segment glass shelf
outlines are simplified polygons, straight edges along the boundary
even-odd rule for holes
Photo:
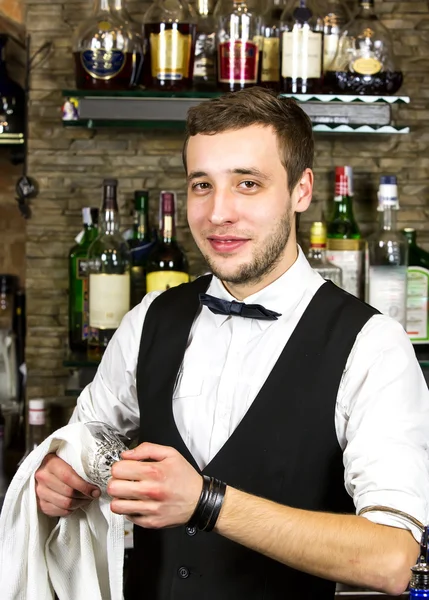
[[[187,113],[190,108],[197,105],[203,100],[221,96],[221,92],[200,92],[192,91],[171,93],[139,89],[130,91],[108,91],[63,90],[63,126],[68,127],[107,128],[117,127],[140,129],[184,129]],[[323,133],[405,134],[410,132],[409,127],[392,125],[391,105],[409,103],[409,96],[369,96],[280,94],[281,96],[294,98],[303,105],[303,109],[313,122],[313,131]]]
[[[0,145],[5,145],[9,146],[20,145],[24,144],[24,134],[22,133],[0,133]]]

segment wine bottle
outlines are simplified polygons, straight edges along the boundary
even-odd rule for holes
[[[104,179],[103,184],[103,204],[99,224],[99,233],[88,249],[89,289],[89,321],[88,354],[92,359],[100,358],[121,321],[123,317],[130,308],[130,255],[128,246],[119,231],[119,218],[117,200],[117,179]]]
[[[427,353],[429,350],[429,320],[428,316],[429,284],[429,253],[417,245],[416,235],[416,230],[412,228],[405,228],[403,232],[408,243],[409,256],[407,278],[407,332],[410,339],[415,347],[416,353]]]
[[[297,94],[321,93],[323,89],[323,29],[324,25],[320,7],[315,0],[296,0],[287,5],[281,16],[281,26],[282,30],[281,39],[282,50],[281,67],[281,79],[283,92]]]
[[[71,248],[69,255],[69,349],[77,352],[86,351],[88,334],[89,323],[88,304],[89,300],[88,293],[88,265],[87,254],[89,247],[97,236],[98,208],[92,208],[86,207],[82,209],[83,224],[84,228],[77,238],[79,242]]]
[[[269,0],[266,8],[262,15],[262,46],[261,69],[260,83],[262,86],[277,90],[280,88],[280,19],[286,4],[286,0]]]
[[[187,258],[176,241],[175,226],[175,193],[163,191],[161,194],[161,201],[162,223],[160,239],[154,247],[148,258],[147,267],[146,288],[147,292],[158,291],[162,291],[189,281],[189,271]]]
[[[388,95],[396,93],[402,85],[403,76],[397,65],[393,50],[393,43],[389,31],[378,18],[374,8],[374,0],[359,0],[360,9],[355,18],[346,25],[341,35],[336,58],[337,65],[335,71],[331,69],[327,78],[326,83],[333,92],[345,94]]]
[[[310,266],[316,271],[325,279],[330,280],[338,286],[342,287],[342,272],[340,268],[329,261],[326,255],[326,225],[322,222],[313,222],[310,232],[310,248],[307,257]]]
[[[327,255],[328,259],[342,269],[343,277],[342,288],[359,298],[364,298],[364,270],[363,251],[360,231],[353,212],[353,179],[352,166],[343,166],[335,168],[335,185],[334,208],[333,214],[327,226],[327,246],[328,250]]]
[[[195,88],[202,91],[215,89],[217,81],[216,70],[217,63],[216,50],[216,32],[215,21],[213,15],[214,0],[198,0],[197,5],[197,9],[198,17],[193,78]]]
[[[130,249],[131,265],[131,308],[140,303],[146,292],[146,264],[148,256],[154,244],[149,227],[149,207],[148,209],[149,193],[147,190],[139,190],[135,192],[135,203],[134,222],[132,236],[128,243]]]
[[[155,0],[143,16],[144,30],[144,35],[147,42],[147,52],[145,57],[144,74],[145,85],[149,88],[170,91],[191,90],[196,36],[196,26],[197,18],[194,10],[187,0]]]
[[[91,90],[127,90],[135,85],[136,67],[143,61],[141,41],[134,33],[132,29],[121,18],[118,12],[114,13],[109,4],[109,0],[94,0],[93,12],[91,17],[79,25],[73,37],[73,50],[75,70],[76,85],[78,89]]]
[[[367,301],[382,313],[391,317],[399,322],[405,329],[406,323],[407,277],[408,255],[408,244],[404,237],[397,229],[397,213],[399,206],[397,187],[397,181],[395,176],[381,176],[378,197],[378,210],[380,214],[380,230],[368,238],[368,250],[367,254],[368,268],[368,290]]]
[[[261,32],[261,21],[259,13],[245,0],[233,0],[233,3],[220,3],[214,12],[218,22],[217,42],[218,52],[218,87],[224,92],[233,92],[256,84],[258,80],[261,47],[262,43]]]

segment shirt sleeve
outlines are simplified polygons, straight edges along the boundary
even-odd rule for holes
[[[429,477],[429,391],[408,336],[400,324],[383,315],[376,315],[369,320],[360,333],[349,357],[339,390],[337,432],[344,451],[345,487],[354,500],[357,515],[365,508],[381,506],[404,513],[424,524],[428,523]],[[373,510],[362,515],[374,522],[410,530],[419,542],[421,535],[420,529],[405,516]]]
[[[133,439],[138,435],[140,419],[136,385],[136,372],[142,329],[147,311],[152,301],[158,296],[160,292],[154,292],[145,296],[142,302],[125,315],[120,325],[108,345],[103,356],[93,381],[84,388],[77,401],[77,405],[70,419],[70,423],[76,422],[101,421],[108,424],[117,431]]]

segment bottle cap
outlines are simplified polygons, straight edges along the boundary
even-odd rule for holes
[[[378,211],[383,211],[385,207],[389,207],[395,210],[399,210],[399,205],[397,185],[397,180],[396,176],[380,176],[380,184],[378,192]]]
[[[28,406],[29,404],[29,410],[45,410],[45,401],[42,399],[31,399],[33,400],[29,400]]]
[[[323,222],[313,222],[310,231],[310,242],[312,247],[316,247],[322,248],[326,246],[326,240],[327,236],[326,227]]]
[[[344,196],[353,196],[353,170],[351,166],[340,166],[335,168],[335,198],[341,198]]]
[[[28,421],[30,425],[45,425],[45,401],[42,399],[33,399],[28,401],[29,412],[29,416]]]
[[[161,194],[161,207],[163,215],[169,215],[173,216],[175,211],[175,196],[174,192],[170,192],[162,191]]]

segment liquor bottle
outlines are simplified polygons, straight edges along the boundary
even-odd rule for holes
[[[5,49],[9,38],[6,34],[0,32],[0,128],[0,132],[6,134],[23,134],[25,130],[25,92],[16,82],[12,80],[8,73],[6,63]]]
[[[147,258],[154,244],[149,227],[149,210],[148,208],[149,194],[148,190],[139,190],[135,192],[135,203],[134,222],[132,236],[128,243],[130,249],[131,265],[131,308],[140,303],[146,292],[146,264]]]
[[[175,233],[175,194],[172,192],[163,192],[161,194],[162,226],[160,239],[154,247],[148,258],[147,265],[146,290],[148,293],[154,291],[162,291],[189,281],[188,261],[184,253],[181,249],[176,240]]]
[[[19,467],[22,463],[33,450],[43,442],[46,437],[46,409],[44,399],[33,399],[28,401],[28,429],[25,453],[18,464]]]
[[[417,245],[416,240],[416,231],[412,228],[405,228],[403,232],[408,243],[409,257],[408,261],[407,286],[407,333],[417,352],[428,352],[429,348],[429,321],[428,317],[429,285],[429,253]]]
[[[8,478],[5,471],[5,419],[0,405],[0,512],[1,512],[8,486]]]
[[[327,259],[326,252],[326,225],[322,222],[313,222],[310,232],[310,248],[307,257],[310,266],[316,271],[325,279],[330,280],[341,288],[342,285],[342,272],[340,268]]]
[[[136,54],[135,74],[133,84],[138,85],[141,81],[142,70],[145,50],[145,45],[142,26],[134,20],[128,11],[125,5],[125,0],[115,0],[111,8],[113,14],[119,17],[119,18],[134,35],[139,46],[139,50]]]
[[[345,3],[341,0],[324,0],[323,7],[324,5],[324,46],[323,59],[324,87],[326,92],[330,93],[329,82],[333,78],[330,73],[342,70],[336,58],[340,59],[337,53],[339,47],[340,35],[346,25],[350,20],[350,13]]]
[[[192,86],[192,81],[196,34],[196,15],[192,7],[187,0],[155,0],[143,16],[144,30],[144,36],[147,41],[147,52],[145,57],[144,76],[144,81],[147,88],[171,91],[189,90]]]
[[[412,600],[429,599],[429,561],[428,557],[429,535],[428,526],[425,526],[422,535],[420,546],[419,556],[415,565],[411,569],[411,576],[409,588],[409,599]]]
[[[352,200],[353,196],[353,181],[352,166],[343,166],[335,168],[335,190],[333,215],[327,226],[327,258],[342,269],[343,279],[342,285],[343,289],[359,298],[363,298],[364,294],[363,252],[360,231],[354,216]]]
[[[323,91],[323,17],[321,8],[315,0],[295,0],[287,5],[281,16],[281,25],[282,29],[281,40],[282,49],[281,66],[281,85],[284,92],[298,94],[319,93]]]
[[[215,12],[218,22],[217,42],[218,60],[218,87],[225,92],[233,92],[256,84],[258,80],[260,53],[260,47],[262,43],[261,32],[261,19],[259,13],[245,0],[233,0],[233,3],[220,3]]]
[[[359,0],[360,10],[354,19],[343,30],[337,54],[338,70],[330,70],[327,84],[335,93],[351,94],[384,95],[397,93],[402,84],[403,76],[397,66],[393,51],[393,44],[389,31],[378,18],[374,10],[374,0]]]
[[[197,5],[197,9],[198,17],[193,78],[195,89],[202,91],[207,90],[213,90],[216,88],[217,78],[216,69],[217,65],[216,46],[216,30],[215,21],[213,15],[214,0],[198,0]]]
[[[137,69],[143,59],[143,51],[141,45],[141,40],[125,22],[121,19],[119,14],[111,10],[108,0],[94,0],[94,4],[92,16],[80,24],[73,37],[73,49],[75,69],[76,85],[78,89],[89,90],[127,90],[135,85]]]
[[[88,250],[89,288],[89,319],[88,352],[89,357],[93,359],[99,359],[130,306],[130,255],[128,246],[119,231],[119,218],[117,200],[117,179],[104,179],[103,184],[103,203],[99,223],[99,232],[97,238],[93,241]]]
[[[405,238],[397,229],[396,216],[399,206],[397,187],[397,181],[395,176],[381,176],[378,194],[378,210],[381,216],[379,231],[368,238],[367,253],[368,286],[367,295],[367,301],[382,313],[391,317],[406,327],[407,276],[408,254],[408,244]]]
[[[84,228],[77,238],[78,243],[71,248],[69,255],[69,349],[76,352],[86,351],[89,325],[89,315],[88,311],[89,307],[88,282],[88,264],[87,255],[89,247],[97,236],[98,208],[92,208],[86,207],[82,209],[83,224]]]
[[[260,82],[262,86],[277,90],[280,89],[280,22],[281,16],[286,5],[287,0],[269,0],[266,10],[262,13],[262,44],[261,73]]]

